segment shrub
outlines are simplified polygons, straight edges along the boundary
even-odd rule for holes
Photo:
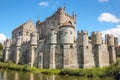
[[[79,75],[79,70],[77,69],[62,69],[60,73],[58,74],[65,75]]]
[[[31,71],[31,67],[30,66],[26,64],[26,65],[23,66],[23,71]]]

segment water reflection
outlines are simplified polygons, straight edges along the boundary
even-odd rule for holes
[[[18,72],[15,72],[15,75],[14,80],[18,80],[19,79]]]
[[[7,70],[9,71],[0,70],[0,80],[114,80],[114,79],[110,77],[104,78],[89,78],[85,77],[73,76],[66,76],[52,75],[46,75],[38,73],[23,72],[13,71],[11,71]]]

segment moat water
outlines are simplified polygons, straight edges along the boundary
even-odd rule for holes
[[[16,71],[4,70],[0,70],[0,80],[114,80],[114,79],[110,77],[102,78],[90,78],[86,77],[72,76],[67,76],[53,75],[47,75],[39,73],[34,73],[26,72],[22,72],[18,71],[20,72]]]

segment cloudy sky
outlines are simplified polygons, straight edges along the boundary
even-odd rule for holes
[[[73,12],[77,14],[77,31],[80,30],[86,30],[90,33],[89,34],[94,31],[100,31],[104,34],[108,33],[113,34],[116,36],[120,37],[120,0],[0,0],[0,41],[2,41],[6,39],[6,37],[10,38],[11,34],[11,31],[21,24],[25,22],[30,19],[31,19],[35,22],[34,23],[39,19],[42,21],[44,21],[46,17],[50,16],[51,15],[56,11],[58,7],[63,7],[65,4],[67,13],[72,14]]]

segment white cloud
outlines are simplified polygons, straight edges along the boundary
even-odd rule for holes
[[[47,2],[40,2],[39,5],[42,6],[48,6],[50,4]]]
[[[0,42],[2,43],[6,40],[6,36],[4,34],[0,34]]]
[[[99,0],[100,3],[107,2],[110,0]]]
[[[110,13],[105,13],[107,12],[103,13],[98,17],[98,21],[103,22],[109,22],[116,23],[120,22],[120,19],[118,18],[114,15]]]
[[[103,34],[112,34],[118,37],[120,37],[120,25],[117,25],[117,27],[109,29],[102,31]]]
[[[117,27],[109,29],[102,31],[101,31],[103,39],[105,38],[105,34],[112,34],[116,37],[118,37],[120,43],[120,25],[117,25]]]

